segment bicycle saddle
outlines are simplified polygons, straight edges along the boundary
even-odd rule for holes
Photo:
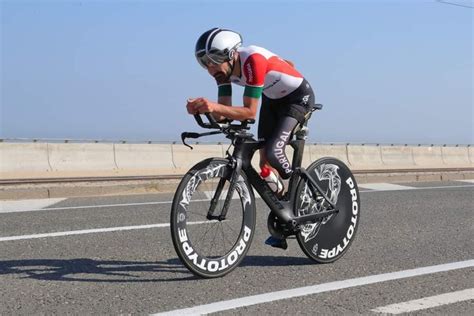
[[[322,104],[314,104],[312,107],[311,112],[314,112],[316,110],[322,110],[323,106]]]
[[[303,129],[304,126],[306,126],[309,119],[314,111],[318,110],[322,110],[323,106],[322,104],[314,104],[313,106],[312,104],[311,110],[307,113],[305,114],[304,118],[305,120],[303,124],[298,124],[298,125],[293,132],[294,134],[298,132]]]

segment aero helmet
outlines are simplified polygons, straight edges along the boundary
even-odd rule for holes
[[[202,67],[207,68],[208,63],[221,64],[232,59],[237,48],[241,46],[242,42],[242,38],[240,34],[226,29],[214,28],[207,31],[200,36],[196,43],[195,50],[195,55],[197,60]]]

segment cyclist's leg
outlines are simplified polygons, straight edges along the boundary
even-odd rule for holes
[[[258,139],[266,141],[271,138],[277,126],[279,118],[278,108],[278,104],[272,104],[271,100],[263,95],[262,100],[259,117],[258,132]],[[287,243],[285,239],[280,239],[270,236],[264,243],[276,248],[287,249]],[[269,165],[265,153],[265,148],[260,149],[260,166],[261,168],[265,167],[270,168],[277,174],[277,171],[273,167]]]
[[[271,109],[277,116],[277,123],[273,124],[270,136],[266,138],[266,143],[263,151],[266,159],[278,172],[283,179],[288,179],[292,173],[291,165],[285,152],[285,148],[291,139],[292,133],[297,125],[305,123],[305,116],[311,109],[314,102],[314,93],[308,82],[304,80],[299,88],[283,99],[278,100],[278,104],[272,104]]]
[[[279,117],[277,112],[275,110],[274,104],[272,104],[271,100],[264,95],[262,95],[262,101],[260,109],[259,117],[258,130],[258,139],[266,141],[270,139],[277,125]],[[276,172],[272,166],[270,166],[266,157],[264,148],[259,150],[260,156],[260,163],[259,161],[260,168],[266,167],[272,169]]]
[[[281,178],[286,179],[290,178],[292,171],[290,162],[285,152],[285,148],[291,139],[292,133],[294,129],[299,123],[297,119],[291,116],[282,116],[271,136],[266,142],[264,149],[265,156],[270,165],[276,169]]]
[[[291,139],[294,128],[300,124],[305,124],[305,116],[310,110],[314,102],[314,94],[312,89],[308,82],[304,80],[298,89],[292,93],[286,98],[271,107],[267,107],[268,112],[270,110],[277,116],[276,123],[274,119],[271,130],[266,132],[271,136],[264,137],[267,141],[263,150],[263,157],[277,169],[282,178],[289,178],[292,172],[290,164],[289,173],[286,169],[288,160],[285,153],[285,147]],[[286,240],[271,236],[264,242],[274,247],[285,249],[287,248],[287,244]],[[259,138],[260,136],[260,126],[268,123],[261,118],[259,124]]]
[[[278,173],[283,179],[288,179],[291,175],[292,172],[291,165],[285,153],[285,147],[291,139],[291,135],[298,122],[296,119],[290,116],[281,116],[275,128],[272,132],[270,137],[266,141],[263,150],[265,157],[270,164]],[[286,238],[270,236],[264,243],[276,248],[280,248],[286,250],[288,246]]]

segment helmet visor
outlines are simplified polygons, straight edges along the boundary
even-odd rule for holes
[[[228,55],[228,54],[216,49],[212,49],[207,52],[208,59],[209,58],[213,63],[217,64],[221,64],[229,60]]]
[[[195,56],[198,62],[203,68],[207,68],[207,65],[210,61],[207,57],[204,50],[200,52],[196,52]]]
[[[203,49],[202,51],[198,51],[195,55],[198,62],[203,68],[207,69],[210,64],[215,64],[212,59],[210,59]]]
[[[223,54],[214,53],[210,52],[206,54],[205,50],[202,50],[197,52],[196,53],[195,55],[198,62],[203,68],[207,69],[209,65],[218,65],[223,63],[227,61],[227,57],[222,55]]]

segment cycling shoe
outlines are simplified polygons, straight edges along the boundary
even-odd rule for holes
[[[280,248],[284,250],[285,250],[289,247],[288,246],[286,239],[279,239],[272,236],[270,236],[265,242],[265,244],[269,245],[276,248]]]

